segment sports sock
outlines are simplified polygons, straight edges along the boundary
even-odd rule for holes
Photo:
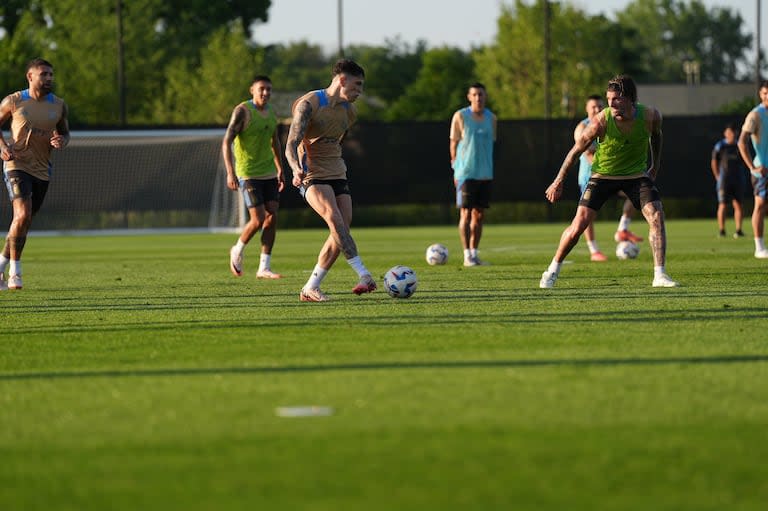
[[[755,249],[760,251],[765,250],[764,239],[761,237],[755,237],[754,239],[755,245]]]
[[[474,248],[470,249],[470,257],[475,258],[479,257],[478,256],[478,249]]]
[[[599,249],[596,241],[594,240],[587,240],[587,245],[591,254],[595,254],[593,253],[599,252]]]
[[[553,259],[549,266],[547,271],[552,273],[559,274],[560,268],[561,270],[562,263],[558,262],[557,261]]]
[[[267,254],[263,253],[260,256],[260,262],[258,270],[260,271],[262,270],[269,269],[270,267],[271,258],[271,254]]]
[[[661,265],[663,266],[654,266],[654,274],[655,276],[659,276],[665,274],[665,266]]]
[[[619,223],[618,230],[621,231],[625,230],[629,230],[629,226],[631,221],[630,217],[626,215],[622,215]]]
[[[464,249],[463,251],[465,260],[469,260],[471,257],[471,250],[469,249]]]
[[[0,273],[4,272],[10,260],[10,259],[0,254]]]
[[[9,274],[12,275],[22,275],[22,265],[20,260],[10,260],[10,265]]]
[[[328,270],[316,265],[313,270],[311,275],[304,287],[307,289],[312,289],[319,288],[322,281],[328,272]]]
[[[364,265],[359,255],[352,258],[347,259],[347,263],[355,270],[359,277],[371,274]]]
[[[243,243],[239,238],[237,242],[235,245],[235,247],[239,254],[243,252],[246,245],[246,243]]]

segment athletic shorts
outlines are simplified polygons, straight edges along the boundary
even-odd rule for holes
[[[304,195],[306,189],[314,185],[327,185],[331,186],[334,192],[335,196],[344,195],[351,195],[350,188],[347,179],[309,179],[304,185],[304,191],[302,191],[302,195]]]
[[[763,199],[768,199],[768,176],[762,176],[758,177],[751,173],[751,179],[754,195]]]
[[[15,199],[31,199],[31,212],[33,215],[37,213],[41,207],[49,186],[49,181],[43,180],[33,176],[23,171],[15,170],[6,171],[4,176],[9,198],[11,202]]]
[[[268,202],[275,202],[279,201],[279,190],[277,178],[265,179],[251,179],[241,178],[239,181],[239,187],[244,199],[247,208],[252,208],[260,206]]]
[[[457,191],[456,204],[458,208],[479,208],[484,209],[490,207],[491,184],[492,180],[482,180],[468,179],[460,182]]]
[[[720,203],[724,203],[730,200],[736,200],[740,202],[743,200],[744,196],[745,182],[736,175],[732,178],[718,179],[716,186],[716,191],[719,204]]]
[[[586,189],[579,200],[579,205],[587,207],[596,211],[601,208],[605,201],[613,197],[619,192],[623,192],[636,209],[640,210],[646,203],[661,200],[660,194],[654,183],[650,178],[644,176],[638,178],[618,179],[591,178],[587,185]]]

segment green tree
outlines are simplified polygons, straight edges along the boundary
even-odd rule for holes
[[[426,51],[423,55],[422,66],[414,83],[406,89],[404,94],[393,103],[384,116],[386,120],[436,120],[448,122],[454,111],[466,102],[466,93],[468,85],[476,80],[474,73],[474,61],[470,54],[456,48],[445,47]]]
[[[529,6],[521,0],[516,0],[514,5],[504,7],[498,21],[498,30],[495,42],[476,53],[477,73],[488,89],[489,97],[494,98],[497,116],[508,119],[544,117],[545,103],[544,5],[541,1]],[[603,16],[590,16],[567,4],[551,4],[550,31],[551,50],[549,54],[550,72],[549,92],[552,115],[556,117],[571,117],[580,113],[580,106],[588,95],[602,92],[608,79],[619,72],[624,71],[622,60],[626,55],[619,30]],[[614,47],[616,51],[605,51]]]
[[[712,8],[709,12],[700,0],[686,2],[671,0],[634,0],[621,12],[617,13],[618,24],[634,36],[626,39],[623,44],[632,49],[638,60],[639,71],[634,77],[639,81],[669,83],[686,81],[685,61],[698,64],[701,81],[706,83],[717,82],[723,83],[744,79],[748,76],[746,53],[752,43],[752,36],[741,31],[745,21],[739,15],[726,8]]]

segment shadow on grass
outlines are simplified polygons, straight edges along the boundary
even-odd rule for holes
[[[336,364],[322,364],[299,366],[223,367],[199,368],[166,368],[129,370],[65,371],[54,371],[27,373],[0,373],[0,381],[94,378],[201,376],[210,375],[241,374],[307,373],[314,372],[400,370],[525,368],[568,366],[575,367],[627,366],[692,365],[761,363],[768,362],[768,355],[723,355],[707,357],[632,358],[558,359],[447,361],[411,362],[383,362]]]

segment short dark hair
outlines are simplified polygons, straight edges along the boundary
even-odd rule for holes
[[[763,88],[768,88],[768,80],[762,80],[760,83],[759,88],[758,86],[758,91]]]
[[[333,76],[335,76],[343,73],[364,78],[365,74],[363,68],[354,61],[350,59],[339,59],[333,66],[332,70]]]
[[[45,66],[53,68],[52,64],[46,60],[41,58],[37,58],[30,60],[27,64],[25,72],[27,72],[32,69],[42,66]]]
[[[473,82],[469,87],[469,89],[475,88],[482,89],[487,91],[487,90],[484,84],[480,82]]]
[[[618,93],[622,97],[628,97],[633,104],[637,102],[637,91],[635,83],[631,76],[624,74],[620,74],[611,79],[608,83],[607,90]]]
[[[604,100],[603,96],[598,94],[593,94],[589,96],[588,95],[587,101],[591,100],[602,101]]]
[[[271,85],[272,81],[269,76],[265,75],[256,74],[253,78],[251,84],[261,81],[269,82]]]

